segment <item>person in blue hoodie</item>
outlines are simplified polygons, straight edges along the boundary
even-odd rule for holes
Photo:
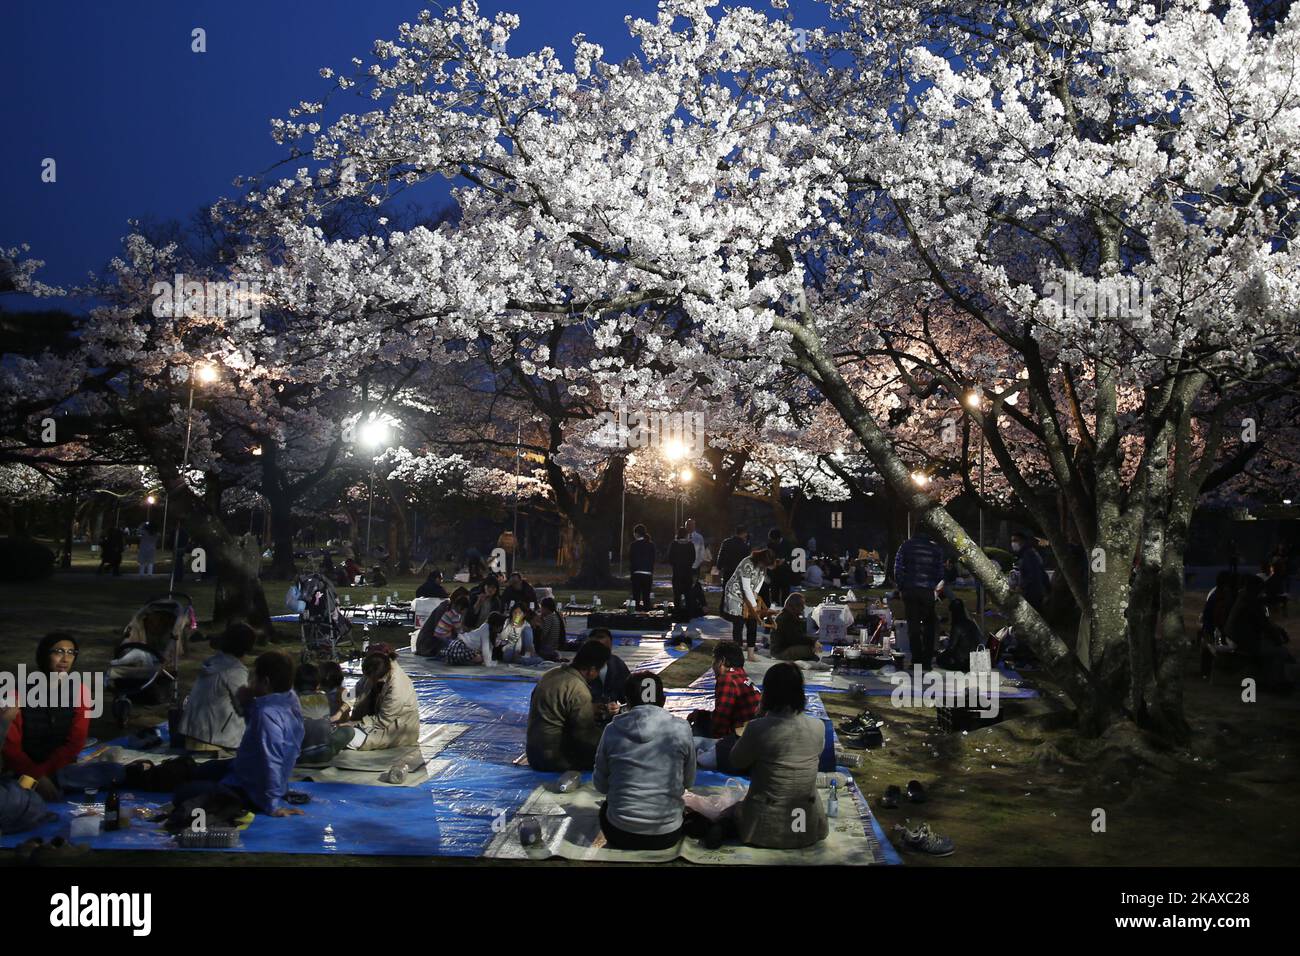
[[[593,785],[597,791],[608,795],[598,814],[602,830],[610,849],[653,850],[673,847],[683,838],[684,791],[694,784],[696,771],[695,748],[690,725],[663,709],[666,698],[660,676],[644,672],[631,675],[625,687],[629,710],[613,719],[603,732],[594,761]]]
[[[238,802],[245,810],[277,817],[300,815],[304,812],[287,802],[289,776],[300,754],[304,736],[304,720],[298,697],[294,691],[294,665],[291,658],[277,650],[259,655],[256,660],[241,702],[245,718],[245,732],[232,759],[211,761],[199,767],[191,780],[177,789],[173,803],[185,815],[215,798],[220,803]]]

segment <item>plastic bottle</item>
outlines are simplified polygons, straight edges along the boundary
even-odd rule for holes
[[[404,762],[394,763],[388,773],[388,782],[391,784],[403,784],[407,778],[409,771],[408,765]]]
[[[109,791],[106,802],[103,820],[103,831],[118,831],[121,827],[120,793],[115,785]]]
[[[834,818],[838,816],[839,809],[838,790],[838,782],[833,782],[831,788],[828,801],[827,812],[828,817]]]
[[[560,793],[568,793],[577,789],[580,784],[581,778],[581,774],[576,771],[568,771],[560,777],[557,788]]]

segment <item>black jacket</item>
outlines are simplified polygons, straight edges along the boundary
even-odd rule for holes
[[[696,557],[695,546],[691,541],[684,539],[675,539],[669,547],[668,556],[668,562],[671,566],[675,576],[689,577],[693,572]]]
[[[648,572],[653,573],[656,556],[654,543],[648,538],[634,539],[629,547],[630,569],[631,573],[642,572]]]
[[[717,560],[722,582],[724,586],[738,565],[751,551],[749,543],[743,539],[734,535],[724,540],[720,548]]]

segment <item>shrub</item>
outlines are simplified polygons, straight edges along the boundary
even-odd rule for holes
[[[52,575],[56,556],[52,550],[39,542],[29,538],[10,538],[0,538],[0,581],[9,582],[35,581]]]

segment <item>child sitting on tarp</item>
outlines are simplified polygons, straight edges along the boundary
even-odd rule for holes
[[[299,763],[318,764],[327,763],[337,751],[331,744],[334,728],[331,720],[332,710],[329,698],[321,687],[320,669],[310,661],[299,666],[295,679],[295,688],[303,715],[304,733]]]
[[[344,685],[344,675],[341,665],[335,661],[328,661],[320,664],[320,687],[328,699],[331,722],[336,725],[347,720],[350,714],[351,707]]]
[[[180,729],[186,740],[187,749],[195,751],[233,751],[240,743],[245,727],[245,719],[239,708],[238,697],[248,682],[248,671],[241,659],[255,647],[257,634],[249,624],[236,622],[228,625],[223,633],[212,640],[212,646],[217,652],[203,662],[199,675],[184,705]]]

